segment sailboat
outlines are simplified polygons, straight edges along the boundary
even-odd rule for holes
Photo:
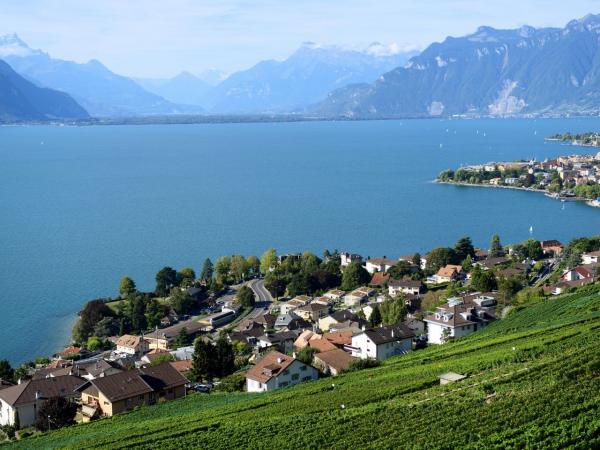
[[[534,234],[533,233],[533,226],[530,226],[529,231],[530,235]]]

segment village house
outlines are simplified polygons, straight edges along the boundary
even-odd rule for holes
[[[334,289],[325,293],[323,296],[335,301],[340,301],[345,294],[345,291],[340,290],[336,289]]]
[[[34,425],[38,418],[38,411],[47,399],[54,397],[60,397],[74,401],[80,396],[74,390],[86,380],[72,375],[65,375],[63,376],[49,377],[23,382],[14,386],[10,386],[0,390],[0,425],[14,426],[17,421],[21,428]]]
[[[76,391],[81,393],[81,412],[84,421],[88,421],[95,417],[102,416],[110,416],[130,410],[138,406],[156,404],[160,399],[171,400],[185,396],[186,392],[185,384],[189,382],[179,371],[167,362],[155,366],[127,371],[89,381],[77,387]]]
[[[321,303],[313,302],[298,308],[294,311],[299,317],[307,321],[316,322],[321,318],[327,316],[329,312],[329,306]]]
[[[373,296],[377,291],[374,289],[366,287],[360,287],[349,293],[344,296],[344,304],[349,307],[360,305],[360,303],[367,301],[369,297]]]
[[[593,264],[589,264],[587,265],[580,265],[572,269],[567,269],[561,277],[561,280],[567,282],[580,280],[587,279],[594,279],[595,265]]]
[[[374,287],[381,287],[387,284],[390,278],[390,275],[386,273],[382,272],[375,272],[372,276],[369,286]]]
[[[558,256],[563,252],[564,247],[560,241],[556,240],[541,240],[540,243],[542,250],[545,255],[551,255]]]
[[[121,372],[124,370],[122,366],[114,361],[108,361],[104,359],[98,359],[98,360],[85,363],[76,363],[72,370],[72,374],[87,380],[108,376]]]
[[[600,251],[593,251],[595,252],[590,252],[582,254],[581,259],[582,257],[582,264],[591,264],[598,263],[600,260]]]
[[[284,315],[289,313],[300,307],[305,305],[309,303],[312,299],[311,297],[305,295],[296,296],[296,297],[280,305],[280,314]]]
[[[276,317],[274,328],[278,330],[295,330],[311,326],[310,324],[301,318],[293,312],[285,314],[281,314]]]
[[[423,283],[419,280],[413,280],[409,278],[404,278],[402,279],[390,279],[388,286],[388,294],[392,297],[402,294],[418,295],[422,293],[424,288]]]
[[[441,344],[446,342],[451,339],[466,336],[485,327],[496,318],[491,311],[481,308],[476,303],[470,302],[463,302],[459,300],[437,308],[436,312],[426,316],[424,320],[427,324],[428,336],[428,342],[431,344]]]
[[[381,361],[397,355],[405,354],[412,349],[412,341],[414,337],[413,331],[403,324],[367,329],[360,333],[352,336],[351,352],[352,356],[364,359],[373,358]]]
[[[116,343],[116,349],[117,353],[120,353],[137,356],[141,356],[142,355],[149,350],[148,342],[141,336],[137,336],[126,334],[119,337]]]
[[[319,319],[318,326],[320,330],[325,332],[330,330],[330,328],[335,327],[345,322],[354,322],[359,323],[359,318],[356,314],[348,310],[338,310],[329,315]]]
[[[335,376],[347,370],[352,361],[357,359],[344,350],[338,349],[337,348],[332,350],[315,353],[313,357],[313,363],[323,374]]]
[[[398,262],[385,257],[379,258],[374,258],[366,260],[365,269],[371,274],[378,272],[386,272]]]
[[[409,263],[414,264],[413,260],[414,260],[416,254],[413,254],[409,255],[400,256],[397,261],[405,261]],[[419,257],[420,262],[419,267],[424,270],[426,268],[427,260],[425,257],[421,256]]]
[[[453,265],[449,264],[439,269],[437,273],[431,277],[428,278],[429,281],[437,284],[459,280],[465,278],[465,273],[460,265]]]
[[[260,349],[274,348],[282,352],[288,353],[292,351],[294,346],[294,342],[297,338],[298,334],[292,331],[280,331],[282,332],[271,333],[261,336],[257,338],[257,347]]]
[[[352,262],[356,262],[361,263],[362,261],[362,257],[361,255],[344,252],[345,253],[341,253],[340,258],[340,265],[342,269],[346,267]]]
[[[269,391],[298,384],[302,382],[318,379],[318,371],[314,368],[292,357],[276,351],[272,351],[264,355],[246,374],[246,383],[248,392],[260,392]]]
[[[184,327],[190,341],[191,340],[204,330],[205,325],[196,321],[190,320],[185,322],[181,322],[175,325],[162,329],[158,329],[151,333],[144,336],[144,338],[148,344],[148,349],[157,349],[168,350],[174,342],[181,331]]]

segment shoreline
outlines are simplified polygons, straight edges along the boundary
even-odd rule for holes
[[[502,189],[517,190],[536,193],[541,193],[549,198],[557,200],[562,200],[557,197],[555,198],[550,196],[548,191],[540,189],[523,187],[514,186],[496,185],[482,184],[470,183],[447,181],[443,181],[436,179],[432,181],[437,184],[444,184],[457,186],[489,188]],[[600,203],[597,207],[592,202],[595,200],[586,198],[578,197],[572,197],[565,200],[566,201],[582,202],[591,207],[596,208],[600,207]]]

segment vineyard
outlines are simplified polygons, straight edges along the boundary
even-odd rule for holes
[[[574,294],[548,300],[511,313],[485,330],[462,340],[395,358],[378,367],[266,394],[230,394],[192,395],[182,400],[141,409],[132,413],[65,429],[13,443],[14,448],[108,448],[113,449],[146,448],[174,449],[187,448],[231,449],[236,448],[429,448],[479,449],[484,448],[563,448],[586,449],[600,447],[600,296],[595,285]],[[440,386],[438,376],[448,370],[469,375],[460,382]]]

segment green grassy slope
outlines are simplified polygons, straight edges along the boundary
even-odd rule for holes
[[[486,330],[454,343],[428,349],[390,360],[380,367],[266,394],[194,395],[182,400],[142,409],[132,413],[23,440],[12,444],[17,448],[158,448],[162,449],[191,448],[229,449],[236,448],[457,448],[466,449],[497,448],[600,448],[600,297],[596,286],[577,293],[546,301],[515,312]],[[465,381],[439,387],[438,375],[446,371],[471,374]]]

